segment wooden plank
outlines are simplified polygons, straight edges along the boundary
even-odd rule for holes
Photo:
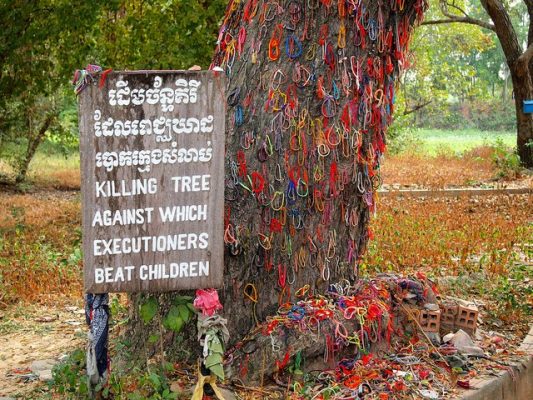
[[[134,71],[109,73],[102,88],[94,81],[79,95],[80,148],[81,156],[85,291],[93,293],[118,292],[159,292],[208,287],[220,287],[223,283],[224,140],[225,134],[225,83],[223,77],[211,71]]]

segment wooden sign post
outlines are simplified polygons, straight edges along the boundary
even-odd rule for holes
[[[223,244],[225,100],[223,78],[212,71],[135,71],[109,73],[102,88],[95,81],[81,92],[79,102],[82,187],[84,271],[85,290],[90,293],[125,292],[158,292],[221,286],[223,282]]]

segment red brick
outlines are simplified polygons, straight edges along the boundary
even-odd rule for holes
[[[421,309],[419,316],[419,322],[422,328],[426,332],[439,332],[440,328],[441,312],[440,310],[434,311],[429,310],[425,309]]]
[[[467,333],[472,334],[474,333],[477,327],[477,321],[479,312],[476,307],[470,307],[459,305],[457,315],[455,321],[455,327],[465,330]]]

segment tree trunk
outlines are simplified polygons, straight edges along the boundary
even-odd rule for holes
[[[48,114],[41,126],[35,135],[29,135],[28,140],[27,148],[25,154],[22,159],[19,165],[18,173],[16,179],[16,184],[21,183],[25,181],[31,160],[32,160],[36,152],[38,147],[42,142],[45,136],[46,132],[56,117],[56,114]]]
[[[309,285],[311,293],[323,291],[329,283],[357,277],[357,260],[365,250],[369,236],[368,222],[374,207],[374,194],[379,178],[379,159],[384,150],[384,138],[391,115],[394,84],[402,63],[411,27],[417,16],[415,3],[422,12],[422,1],[408,1],[402,11],[391,11],[389,2],[364,1],[358,9],[343,1],[284,1],[275,3],[250,0],[230,4],[219,37],[220,42],[212,66],[221,67],[228,76],[228,125],[226,147],[226,221],[227,242],[225,287],[220,291],[225,314],[232,317],[230,331],[235,339],[247,333],[255,322],[275,313],[278,305],[293,299],[296,289]],[[245,293],[253,284],[257,291],[256,302]],[[386,34],[391,33],[390,48],[386,48]],[[385,99],[377,104],[382,91]]]
[[[282,0],[278,2],[258,0],[230,1],[220,32],[212,68],[219,67],[227,76],[227,102],[225,224],[225,282],[219,293],[231,336],[230,345],[238,341],[268,315],[274,315],[279,305],[294,300],[298,288],[306,287],[312,293],[322,293],[330,283],[357,279],[358,263],[372,234],[368,227],[370,216],[375,210],[375,192],[380,182],[379,163],[385,148],[385,135],[392,118],[395,85],[399,72],[408,65],[407,51],[413,25],[420,20],[427,5],[424,0],[384,1]],[[131,325],[139,344],[138,310],[134,308]],[[169,296],[162,296],[160,301],[168,304]]]
[[[533,50],[531,42],[533,39],[533,30],[530,22],[530,28],[528,34],[528,49],[524,53],[520,44],[508,13],[500,0],[481,0],[482,5],[494,23],[495,31],[502,47],[511,76],[514,94],[517,120],[517,148],[520,159],[523,165],[528,168],[533,168],[533,148],[531,144],[533,143],[533,115],[523,113],[523,100],[533,99],[533,84],[530,66],[532,59]],[[530,19],[533,15],[533,1],[527,0],[525,2],[528,8]]]
[[[518,154],[523,165],[527,168],[533,168],[533,114],[525,114],[523,110],[523,100],[533,100],[533,89],[530,84],[527,84],[527,80],[523,77],[524,72],[520,73],[512,72],[512,80],[513,84],[517,123],[517,146]],[[529,67],[525,73],[529,74]]]

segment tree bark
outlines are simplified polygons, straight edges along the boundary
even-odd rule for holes
[[[22,159],[19,165],[18,173],[16,179],[16,184],[21,183],[25,181],[31,160],[32,160],[36,152],[38,147],[42,142],[44,138],[47,131],[55,119],[57,115],[52,113],[47,115],[41,126],[35,135],[29,135],[28,142],[25,154]]]
[[[341,140],[327,137],[342,128],[343,111],[361,104],[363,75],[370,81],[368,62],[371,53],[385,65],[389,55],[392,69],[383,82],[375,81],[375,87],[385,91],[392,90],[401,65],[393,50],[378,53],[378,39],[365,38],[365,45],[356,46],[353,37],[361,32],[357,25],[357,9],[351,17],[349,3],[341,1],[346,9],[339,14],[336,1],[280,1],[280,9],[267,2],[257,2],[258,10],[255,18],[249,18],[254,4],[252,0],[230,4],[219,38],[224,41],[217,49],[212,65],[223,68],[228,75],[227,154],[226,231],[232,234],[236,241],[227,243],[225,285],[220,292],[226,315],[231,316],[230,331],[234,339],[243,336],[254,326],[255,322],[275,313],[279,305],[293,299],[296,289],[309,285],[311,293],[323,291],[330,282],[357,278],[357,261],[365,250],[369,236],[368,223],[374,204],[373,194],[378,182],[379,159],[386,127],[391,120],[384,117],[379,127],[355,119],[344,126],[344,136],[360,143],[357,149],[343,153]],[[382,32],[393,32],[392,44],[401,41],[394,34],[397,21],[406,20],[405,36],[416,19],[415,4],[422,8],[421,1],[407,1],[403,10],[392,11],[388,1],[381,7]],[[378,2],[365,1],[367,15],[362,17],[368,25],[380,21]],[[361,78],[349,73],[351,56],[362,65]],[[233,51],[224,45],[231,39],[245,36],[246,40]],[[265,178],[264,190],[259,192],[251,176]],[[255,301],[244,292],[254,284],[258,295]],[[307,82],[304,68],[314,73],[316,82]],[[250,148],[244,143],[251,132],[256,136]],[[344,24],[346,45],[338,34]],[[343,86],[343,70],[348,78]],[[335,100],[335,85],[339,93]],[[285,204],[279,201],[285,195]]]
[[[533,100],[533,88],[530,69],[527,62],[522,63],[518,63],[511,72],[514,91],[516,115],[517,121],[517,146],[518,154],[523,165],[527,168],[533,168],[533,114],[525,114],[523,108],[523,102],[526,100]]]

